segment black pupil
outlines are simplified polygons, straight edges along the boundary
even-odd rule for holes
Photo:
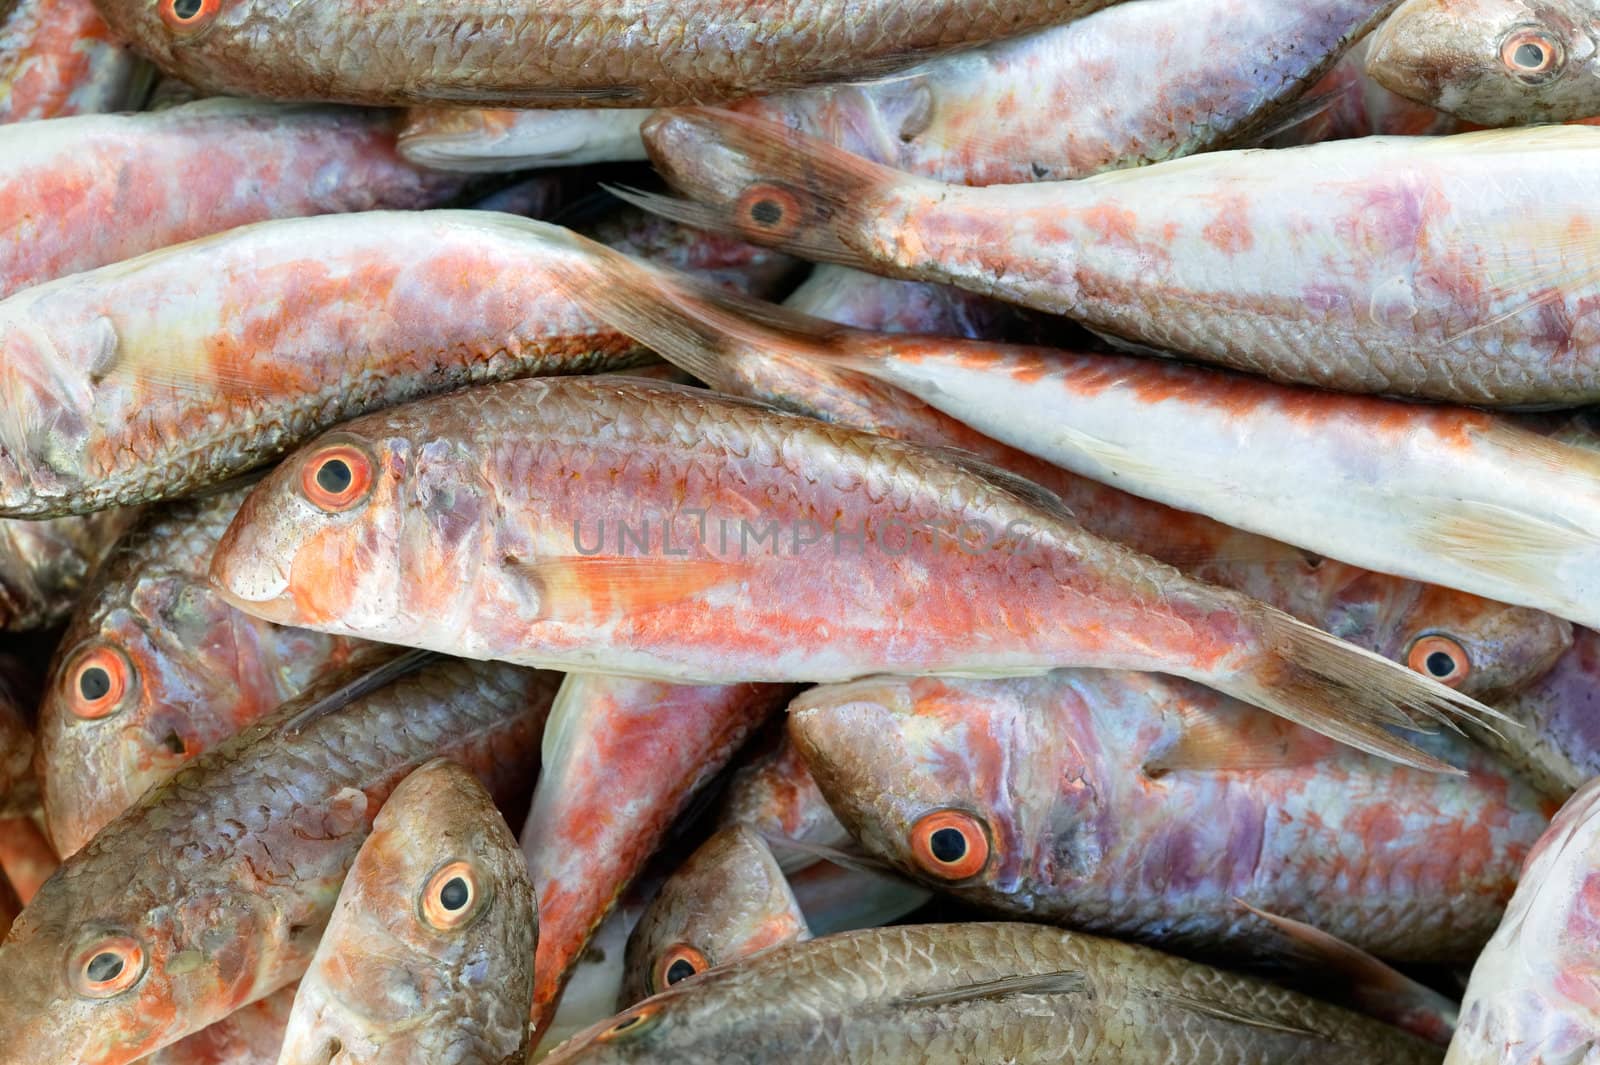
[[[1456,669],[1456,663],[1452,656],[1443,651],[1436,651],[1429,654],[1426,660],[1426,666],[1431,675],[1438,677],[1448,676]]]
[[[1537,68],[1543,65],[1546,53],[1542,46],[1534,43],[1523,43],[1516,50],[1514,54],[1515,61],[1519,66],[1529,69]]]
[[[466,905],[470,896],[470,891],[468,886],[462,878],[455,877],[446,882],[440,890],[439,899],[442,906],[449,911],[458,911]]]
[[[115,979],[123,971],[124,962],[118,955],[108,952],[103,952],[94,956],[90,961],[87,967],[87,975],[92,982],[101,983]]]
[[[689,961],[680,958],[674,961],[669,967],[665,975],[666,982],[669,986],[695,975],[696,969]]]
[[[938,861],[948,864],[954,863],[966,856],[967,844],[965,837],[956,828],[940,828],[933,833],[930,842],[930,851]]]
[[[105,697],[111,690],[111,679],[107,671],[103,667],[95,666],[84,670],[80,675],[79,682],[80,692],[84,699],[91,701],[96,701]]]
[[[353,480],[353,474],[347,462],[341,459],[330,459],[321,466],[316,475],[316,481],[320,487],[331,494],[341,494],[349,488]]]
[[[202,4],[202,0],[174,0],[173,10],[179,19],[188,20],[196,16],[200,11]]]
[[[754,204],[751,210],[751,217],[757,223],[764,226],[776,225],[782,218],[783,214],[781,206],[772,200],[761,200]]]

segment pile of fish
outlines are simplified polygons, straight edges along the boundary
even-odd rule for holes
[[[9,0],[0,17],[0,1064],[24,1065],[490,1065],[618,1063],[1600,1065],[1600,420],[1600,10],[1587,0],[674,0],[519,0],[494,8],[410,0]]]

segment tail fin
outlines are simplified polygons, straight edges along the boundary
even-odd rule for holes
[[[622,198],[673,220],[696,227],[731,233],[753,242],[777,247],[808,259],[881,270],[884,266],[864,239],[868,224],[883,212],[888,196],[901,184],[923,180],[861,158],[828,143],[753,116],[715,109],[681,109],[658,112],[641,130],[650,159],[674,187],[695,203],[639,192],[617,192]]]
[[[1208,685],[1364,751],[1421,769],[1460,775],[1463,771],[1427,754],[1392,734],[1386,726],[1417,730],[1436,722],[1459,731],[1453,719],[1460,717],[1494,731],[1490,721],[1509,720],[1494,709],[1392,661],[1341,640],[1273,608],[1261,606],[1260,629],[1266,651],[1253,667],[1225,677],[1195,677]]]

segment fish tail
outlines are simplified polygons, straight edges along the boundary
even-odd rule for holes
[[[1462,771],[1422,751],[1390,732],[1390,727],[1424,731],[1439,723],[1458,731],[1457,718],[1494,730],[1491,722],[1507,720],[1502,714],[1463,694],[1374,653],[1356,647],[1273,608],[1260,605],[1258,615],[1262,652],[1248,667],[1226,676],[1197,678],[1240,699],[1364,751],[1422,769],[1463,776]]]
[[[660,112],[641,129],[650,158],[676,189],[694,202],[632,191],[617,193],[638,206],[684,224],[738,236],[810,259],[883,272],[887,265],[869,244],[870,226],[894,200],[899,189],[921,179],[869,161],[826,142],[754,116],[713,109],[679,109]]]

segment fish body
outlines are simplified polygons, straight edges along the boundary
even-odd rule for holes
[[[0,626],[11,631],[27,631],[50,627],[64,620],[78,601],[89,578],[111,547],[139,516],[135,508],[119,508],[86,515],[36,521],[0,518]]]
[[[411,109],[399,139],[399,149],[405,157],[421,165],[462,172],[504,172],[532,167],[571,166],[600,162],[641,161],[646,158],[638,127],[654,112],[644,108],[492,110],[442,107]]]
[[[540,1032],[551,1022],[559,994],[593,933],[666,836],[679,814],[754,732],[793,692],[785,685],[736,684],[723,686],[678,685],[609,675],[569,673],[556,700],[544,743],[542,773],[520,838],[539,898],[540,928],[533,1013],[534,1028]]]
[[[0,215],[9,239],[0,246],[0,297],[40,283],[239,226],[274,218],[390,208],[407,209],[434,206],[459,192],[462,179],[417,168],[396,155],[393,117],[380,112],[324,107],[289,107],[259,102],[221,99],[201,101],[156,113],[76,116],[24,127],[0,128]]]
[[[1411,1065],[1438,1061],[1438,1049],[1374,1021],[1258,981],[1126,944],[1032,924],[965,923],[873,929],[785,945],[681,984],[574,1038],[546,1060],[553,1065],[666,1061],[739,1065],[820,1059],[845,1065],[931,1062],[1076,1063],[1080,1065],[1154,1065],[1202,1058],[1220,1065],[1383,1062]]]
[[[256,486],[214,554],[212,578],[232,603],[267,620],[452,653],[698,684],[843,680],[878,670],[925,673],[1028,673],[1064,663],[1188,674],[1373,749],[1413,757],[1375,722],[1406,723],[1412,714],[1488,713],[1469,699],[1232,592],[1205,585],[1075,527],[1038,489],[951,452],[935,452],[682,386],[610,377],[565,377],[490,385],[358,419],[292,457]],[[987,538],[987,545],[937,543],[961,526]]]
[[[1375,33],[1369,50],[1367,70],[1376,81],[1401,96],[1482,126],[1504,126],[1546,122],[1569,122],[1600,115],[1600,16],[1592,0],[1406,0]]]
[[[59,853],[71,855],[152,786],[271,711],[321,677],[343,668],[360,647],[359,642],[262,622],[229,606],[212,590],[207,579],[212,551],[248,490],[247,486],[150,510],[95,575],[73,615],[53,661],[40,710],[40,769],[46,826]]]
[[[523,1058],[528,1040],[527,1016],[533,992],[533,953],[538,931],[534,892],[520,849],[490,797],[467,769],[441,758],[418,768],[396,787],[378,813],[345,881],[311,965],[301,982],[277,1065],[379,1065],[499,1065]]]
[[[1600,775],[1600,633],[1578,626],[1572,646],[1543,677],[1500,703],[1502,710],[1521,727],[1492,732],[1474,732],[1474,737],[1497,751],[1523,777],[1557,802],[1563,802],[1589,781]]]
[[[99,8],[111,26],[167,72],[215,92],[279,99],[323,99],[346,103],[508,107],[581,105],[637,108],[687,102],[712,102],[793,85],[836,81],[895,70],[925,55],[1019,34],[1081,16],[1109,0],[928,0],[915,6],[900,0],[817,0],[805,4],[749,8],[717,0],[620,0],[600,5],[580,0],[483,4],[341,3],[312,11],[281,0],[201,8],[185,16],[168,0],[102,0]],[[596,48],[604,43],[604,62],[596,61]]]
[[[1151,675],[1081,670],[999,681],[875,678],[806,692],[791,705],[790,732],[833,810],[868,851],[931,886],[989,910],[1180,948],[1249,955],[1263,940],[1256,918],[1234,900],[1302,921],[1370,952],[1401,961],[1468,961],[1494,930],[1524,858],[1548,823],[1539,797],[1479,756],[1466,777],[1443,777],[1376,761],[1182,680]]]
[[[1307,99],[1328,101],[1328,106],[1317,114],[1269,138],[1267,146],[1282,147],[1378,135],[1431,136],[1464,132],[1473,127],[1454,117],[1394,93],[1376,81],[1366,70],[1372,37],[1368,36],[1354,45],[1334,67],[1306,92]]]
[[[131,109],[137,107],[148,80],[144,63],[112,34],[90,0],[19,0],[0,13],[0,124]]]
[[[501,800],[514,794],[535,771],[537,742],[554,688],[552,676],[506,666],[439,660],[374,691],[364,691],[417,662],[404,654],[381,667],[332,676],[195,761],[145,795],[65,863],[37,894],[0,949],[0,984],[11,990],[0,1004],[0,1060],[19,1065],[72,1061],[81,1065],[123,1065],[192,1033],[299,978],[308,967],[343,880],[385,797],[414,767],[441,755],[470,766]]]
[[[1474,133],[1447,138],[1367,138],[1276,150],[1217,152],[1074,181],[974,189],[936,183],[882,168],[771,123],[726,111],[662,112],[643,127],[652,158],[679,190],[704,203],[688,205],[636,196],[678,220],[718,226],[807,256],[914,280],[944,282],[1069,318],[1146,348],[1187,355],[1284,382],[1487,406],[1571,406],[1600,397],[1600,327],[1590,310],[1600,283],[1597,243],[1585,236],[1595,225],[1600,129],[1575,125]]]
[[[60,865],[60,860],[50,843],[32,817],[0,818],[0,868],[18,895],[19,901],[26,905]]]
[[[893,280],[839,266],[820,265],[784,300],[785,307],[831,321],[867,330],[987,339],[1005,334],[1016,309],[955,287]]]
[[[39,787],[34,768],[35,746],[34,724],[30,714],[25,715],[18,691],[0,675],[0,818],[23,817],[32,813],[39,804]]]
[[[276,1065],[298,986],[292,984],[233,1012],[203,1029],[140,1060],[142,1065]]]
[[[781,943],[811,938],[805,916],[772,852],[757,834],[740,824],[716,832],[679,866],[644,912],[629,939],[622,1001],[632,1004],[716,966],[729,963]]]
[[[1600,1060],[1600,1002],[1596,996],[1595,960],[1600,939],[1600,915],[1595,904],[1600,885],[1600,782],[1590,782],[1570,798],[1530,855],[1503,922],[1475,964],[1462,1005],[1460,1023],[1445,1061],[1450,1065],[1590,1065]]]

